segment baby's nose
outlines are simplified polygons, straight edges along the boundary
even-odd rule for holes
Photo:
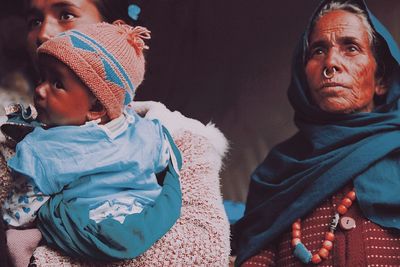
[[[38,99],[42,99],[46,98],[47,92],[47,87],[48,87],[47,83],[40,83],[35,89],[35,97],[40,98]]]

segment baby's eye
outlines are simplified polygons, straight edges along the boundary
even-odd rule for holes
[[[74,14],[67,12],[63,12],[60,16],[60,20],[64,21],[68,21],[74,19],[76,16]]]
[[[53,86],[57,89],[64,89],[64,88],[63,84],[59,81],[55,81],[54,83],[53,81]]]

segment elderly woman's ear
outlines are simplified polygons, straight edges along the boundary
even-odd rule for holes
[[[382,96],[386,94],[387,92],[388,91],[386,86],[384,86],[380,81],[380,83],[376,85],[375,90],[375,94],[378,96]]]

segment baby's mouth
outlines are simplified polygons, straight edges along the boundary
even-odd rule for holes
[[[41,108],[40,106],[35,104],[35,107],[37,114],[36,120],[40,122],[42,126],[42,127],[46,128],[47,127],[46,118],[46,113],[45,109]]]

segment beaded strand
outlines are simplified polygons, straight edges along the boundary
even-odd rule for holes
[[[314,264],[319,264],[323,259],[327,259],[331,250],[333,247],[333,242],[335,238],[335,231],[339,222],[340,215],[344,215],[352,205],[356,198],[356,194],[354,189],[348,192],[336,209],[335,214],[329,226],[329,230],[325,234],[325,238],[323,242],[321,247],[317,253],[313,254],[309,251],[301,241],[301,219],[297,219],[292,225],[292,237],[291,244],[294,248],[294,256],[304,263],[307,264],[311,262]]]

